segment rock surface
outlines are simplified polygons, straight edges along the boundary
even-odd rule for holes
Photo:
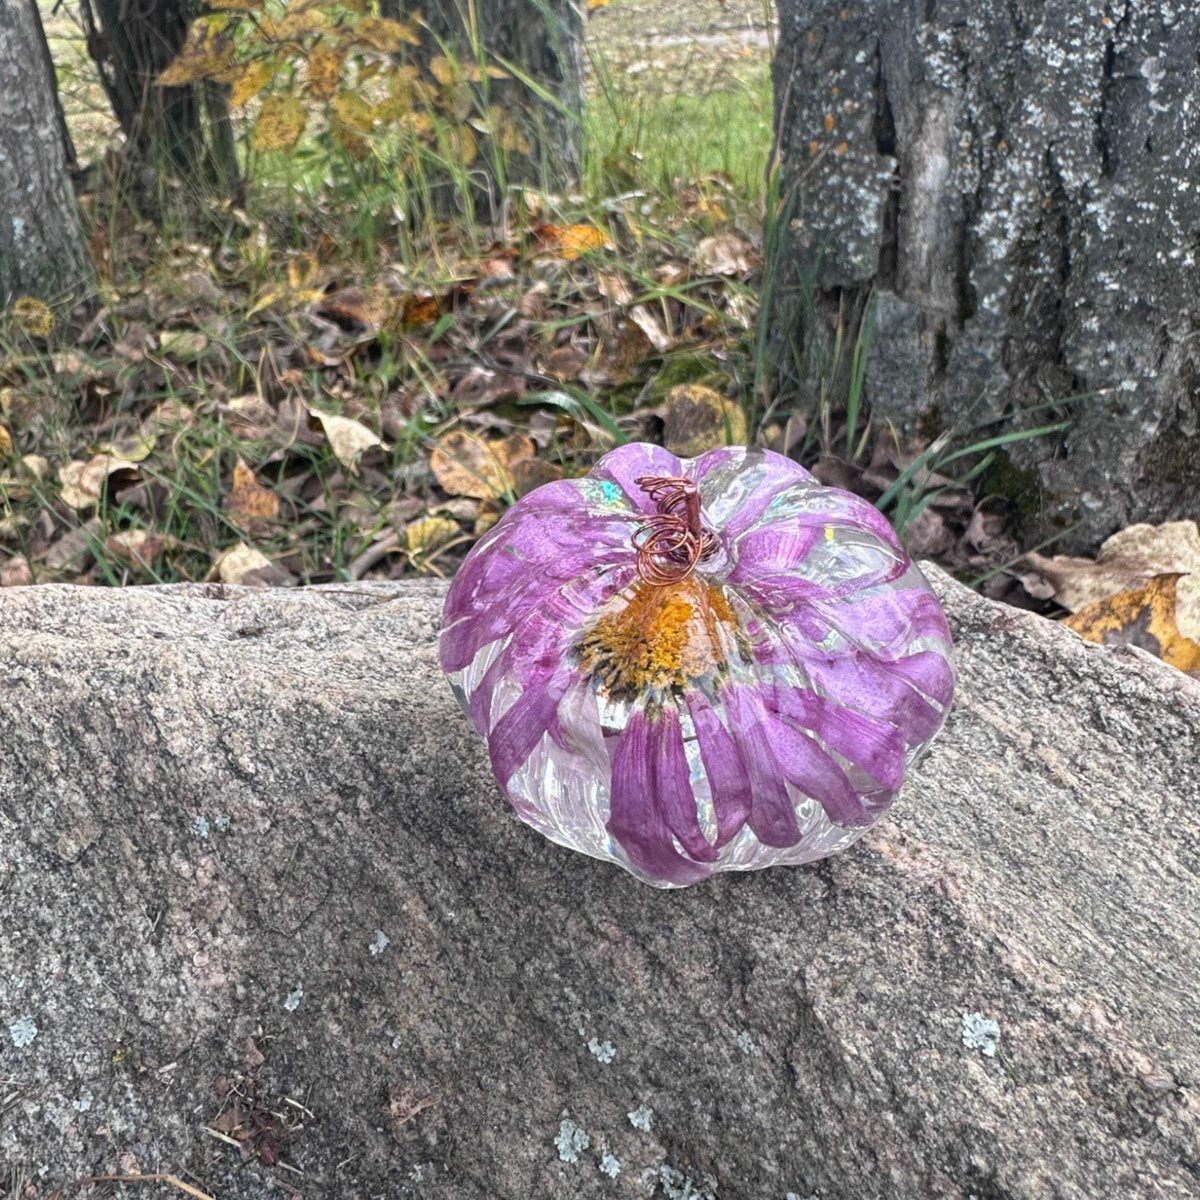
[[[441,681],[434,651],[440,584],[258,593],[212,586],[114,591],[45,587],[0,592],[0,1160],[22,1196],[49,1197],[85,1176],[165,1172],[220,1200],[276,1195],[520,1199],[583,1197],[1059,1200],[1194,1195],[1200,1187],[1200,1031],[1194,1018],[1200,963],[1200,685],[1139,653],[1093,646],[1043,619],[989,603],[927,567],[952,619],[962,676],[955,712],[891,817],[845,856],[811,867],[722,877],[678,893],[643,888],[618,869],[548,845],[505,810],[476,741]],[[111,1194],[104,1184],[71,1188],[63,1195]]]
[[[867,371],[866,394],[875,412],[927,437],[954,424],[1012,415],[969,439],[1069,418],[1075,423],[1065,434],[1014,444],[1011,470],[992,481],[1019,504],[1027,543],[1070,529],[1055,548],[1068,553],[1091,550],[1111,532],[1132,523],[1190,517],[1200,510],[1200,354],[1193,331],[1200,314],[1200,190],[1194,182],[1200,169],[1200,7],[1073,0],[1037,5],[981,0],[897,4],[888,0],[781,0],[776,89],[785,194],[795,198],[788,254],[793,283],[811,278],[821,316],[859,312],[869,289],[879,293],[879,320]],[[778,328],[782,337],[796,298],[785,289]],[[1046,402],[1100,390],[1105,394],[1067,407]]]

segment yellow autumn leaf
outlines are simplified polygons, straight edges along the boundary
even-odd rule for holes
[[[212,12],[195,19],[192,27],[207,36],[222,33],[229,28],[234,19],[232,12]]]
[[[224,508],[231,521],[241,527],[253,527],[276,520],[280,511],[280,497],[276,492],[258,483],[252,470],[239,458],[234,467],[230,491],[224,501]]]
[[[254,128],[253,141],[254,147],[260,151],[279,150],[288,150],[294,147],[304,130],[307,118],[306,108],[298,98],[288,95],[276,95],[268,98],[264,103]]]
[[[323,32],[328,28],[328,16],[320,7],[307,4],[295,5],[284,15],[277,19],[268,19],[261,22],[259,27],[263,36],[269,41],[282,41],[298,37],[306,33]]]
[[[539,227],[537,231],[550,251],[564,260],[573,261],[585,254],[602,249],[609,245],[609,236],[591,224],[575,224],[567,226],[546,225]]]
[[[421,41],[420,36],[414,23],[402,22],[386,18],[371,18],[360,20],[354,27],[353,40],[383,53],[395,53],[404,45],[420,46]]]
[[[389,93],[400,111],[411,109],[414,99],[414,89],[420,78],[419,68],[411,64],[403,64],[392,69],[388,74],[388,83]]]
[[[370,132],[373,127],[372,107],[359,92],[345,91],[333,98],[332,107],[335,120],[362,133]]]
[[[437,481],[444,491],[453,496],[466,496],[484,500],[499,499],[515,489],[513,469],[518,461],[534,456],[534,445],[529,438],[519,434],[500,439],[486,440],[468,431],[456,430],[442,437],[430,455],[430,466]]]
[[[263,7],[263,0],[207,0],[207,7],[217,10],[225,10],[245,12],[256,11]]]
[[[529,141],[516,121],[508,111],[498,106],[493,106],[486,120],[481,119],[472,122],[475,128],[491,138],[494,144],[507,153],[529,154],[532,150]]]
[[[234,107],[239,107],[260,93],[272,78],[277,67],[275,62],[265,59],[259,59],[239,65],[237,78],[229,81],[233,84],[229,103]]]
[[[299,253],[289,260],[287,264],[288,286],[293,291],[298,291],[312,285],[320,269],[320,264],[316,254],[306,251]]]
[[[397,122],[398,128],[403,132],[423,140],[428,140],[434,132],[434,121],[428,112],[418,111],[401,114]]]
[[[698,384],[683,384],[672,387],[666,394],[664,418],[664,444],[674,454],[686,457],[694,457],[714,448],[745,443],[747,435],[747,424],[744,410],[712,389]]]
[[[366,155],[368,146],[365,136],[374,130],[374,108],[358,92],[348,91],[337,96],[332,103],[331,133],[335,144],[354,158],[359,159]]]
[[[471,164],[477,156],[478,146],[476,138],[468,125],[460,125],[446,126],[441,132],[441,139],[449,159],[461,165]]]
[[[54,325],[54,317],[49,307],[41,300],[28,296],[21,296],[13,304],[11,310],[12,316],[18,327],[25,333],[31,336],[44,337],[52,332]]]
[[[428,65],[428,69],[438,83],[447,86],[453,83],[460,78],[460,73],[450,59],[442,55],[432,57]]]
[[[307,79],[308,88],[316,98],[327,100],[331,98],[339,91],[345,55],[345,51],[341,48],[322,44],[315,47],[309,54],[306,61]]]
[[[425,563],[433,553],[459,535],[459,526],[452,518],[442,515],[426,515],[409,523],[404,530],[406,547],[410,559],[416,565]]]
[[[507,78],[509,73],[502,68],[490,64],[485,67],[477,62],[465,60],[453,60],[443,55],[438,55],[430,59],[428,69],[438,83],[444,86],[449,86],[458,82],[482,82],[485,76],[496,79]]]
[[[13,443],[11,435],[5,426],[0,425],[0,456],[6,457],[12,453],[13,449]]]
[[[610,0],[587,0],[587,7],[588,11],[598,10],[599,9],[608,7]]]
[[[158,86],[181,86],[218,75],[228,66],[233,55],[234,45],[231,39],[217,36],[213,30],[198,22],[193,25],[183,46],[175,58],[160,74],[155,81]]]
[[[1190,674],[1200,675],[1200,643],[1181,632],[1178,610],[1177,583],[1183,576],[1179,573],[1165,573],[1154,576],[1143,587],[1118,593],[1082,608],[1062,622],[1089,641],[1109,645],[1135,645],[1155,655],[1171,666]]]

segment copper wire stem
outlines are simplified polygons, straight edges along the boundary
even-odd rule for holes
[[[692,481],[677,477],[642,476],[634,480],[657,506],[658,511],[644,518],[633,537],[633,543],[637,551],[637,571],[644,581],[655,586],[666,586],[688,578],[698,563],[712,554],[717,545],[714,535],[703,527],[699,491]]]

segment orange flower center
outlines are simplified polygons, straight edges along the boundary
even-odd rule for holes
[[[693,575],[672,585],[656,586],[639,579],[613,599],[593,625],[583,635],[579,644],[581,669],[597,678],[608,692],[618,694],[687,686],[726,667],[737,650],[737,620],[722,590]]]

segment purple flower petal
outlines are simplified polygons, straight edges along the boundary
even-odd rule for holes
[[[883,588],[873,594],[855,596],[852,604],[833,602],[816,604],[825,620],[835,624],[849,637],[880,644],[880,652],[886,652],[894,646],[900,650],[921,638],[938,637],[949,643],[951,639],[944,613],[935,595],[921,588],[906,588],[895,590]]]
[[[440,647],[441,662],[444,672],[463,670],[483,647],[521,626],[526,619],[538,613],[551,613],[565,627],[581,625],[586,616],[628,585],[636,573],[636,557],[632,551],[622,550],[618,556],[597,554],[573,576],[566,565],[571,556],[564,554],[562,564],[545,563],[512,580],[505,590],[497,593],[504,600],[483,599],[469,607],[460,603],[457,607],[463,614],[456,622],[444,624]]]
[[[656,796],[668,828],[690,856],[700,861],[711,862],[717,859],[717,849],[708,842],[700,825],[678,714],[673,706],[667,704],[656,715],[648,719],[647,750],[652,765]]]
[[[809,585],[811,597],[829,595],[824,586],[812,581],[791,577],[791,573],[804,563],[812,549],[823,535],[819,528],[797,528],[790,522],[772,522],[743,535],[736,543],[737,562],[726,580],[731,584],[739,585],[747,582],[752,585],[766,583],[765,577],[788,576],[783,585],[785,589],[790,584]]]
[[[864,651],[834,657],[813,656],[805,659],[803,666],[814,686],[840,704],[888,721],[897,727],[909,745],[928,740],[941,725],[946,713],[932,704],[903,676],[904,660],[884,661]]]
[[[948,703],[953,691],[953,674],[951,666],[944,656],[934,651],[921,651],[891,660],[886,660],[889,669],[918,688],[927,696],[942,706]]]
[[[687,702],[695,730],[698,745],[709,784],[718,826],[717,846],[724,846],[746,822],[752,808],[752,795],[745,765],[737,747],[709,700],[700,691],[688,694]]]
[[[801,792],[819,802],[830,820],[840,826],[869,824],[871,819],[860,798],[841,766],[812,738],[768,713],[770,745],[783,776]]]
[[[645,476],[678,477],[682,475],[682,463],[676,456],[659,446],[646,443],[632,443],[607,452],[595,465],[590,473],[591,477],[616,483],[640,513],[656,512],[655,504],[636,482],[637,477]]]
[[[488,742],[493,769],[502,787],[506,787],[513,774],[526,762],[546,732],[564,693],[576,677],[559,664],[545,668],[534,674],[526,688],[495,725]]]
[[[789,522],[781,522],[744,536],[736,546],[737,560],[727,580],[736,586],[770,615],[782,616],[801,604],[848,600],[859,592],[889,583],[905,574],[912,562],[901,552],[893,552],[890,547],[881,547],[888,557],[860,575],[842,579],[825,578],[809,568],[808,576],[794,573],[822,537],[819,528],[804,529]],[[789,544],[796,547],[791,556],[797,560],[790,566],[781,565],[787,561]]]
[[[652,764],[649,751],[648,719],[642,710],[634,709],[613,753],[610,798],[610,810],[606,828],[635,866],[651,876],[678,885],[694,883],[708,876],[708,868],[681,855],[676,848],[664,816],[654,801]]]
[[[763,844],[780,847],[796,845],[800,838],[794,805],[783,784],[785,779],[807,796],[817,800],[833,823],[844,826],[869,823],[870,817],[844,771],[816,741],[787,724],[764,705],[764,696],[749,687],[734,687],[725,695],[736,737],[750,777],[754,806],[748,823]]]
[[[820,493],[820,504],[824,512],[824,523],[836,527],[850,527],[871,532],[887,545],[904,554],[902,545],[893,527],[887,519],[874,505],[864,498],[846,490],[837,488],[827,488]]]
[[[799,841],[800,835],[793,802],[788,794],[771,746],[768,715],[758,692],[748,687],[729,688],[724,697],[730,716],[731,729],[747,774],[752,797],[751,810],[747,822],[760,842],[773,847],[791,847]]]
[[[686,477],[699,484],[704,502],[715,501],[721,514],[719,536],[727,547],[760,520],[767,508],[780,492],[795,484],[817,485],[812,476],[798,464],[783,456],[760,448],[727,447],[714,450],[684,464]],[[736,478],[736,504],[732,506],[725,492]]]
[[[854,711],[805,689],[780,687],[771,693],[772,707],[789,720],[811,731],[829,747],[877,779],[891,792],[899,790],[904,778],[906,764],[904,739],[893,724]]]

